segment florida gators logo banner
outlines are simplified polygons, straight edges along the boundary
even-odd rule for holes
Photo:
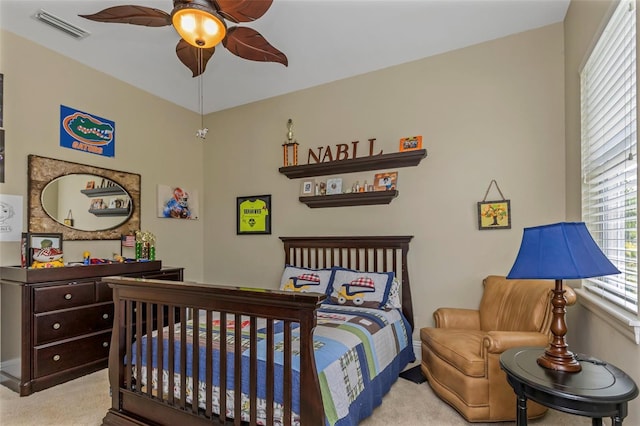
[[[60,108],[60,146],[72,149],[108,157],[115,157],[115,122],[61,105]]]

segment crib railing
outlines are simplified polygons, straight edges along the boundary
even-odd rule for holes
[[[159,424],[183,424],[188,412],[190,424],[259,424],[258,419],[270,426],[279,418],[285,426],[292,424],[294,399],[299,399],[299,422],[303,425],[324,425],[324,413],[313,352],[313,330],[316,325],[316,310],[325,296],[314,293],[297,293],[180,282],[119,278],[104,279],[113,290],[115,309],[109,364],[109,374],[112,391],[112,406],[102,422],[108,425],[136,424],[140,418]],[[294,352],[300,354],[299,387],[292,384],[294,374],[292,362]],[[275,351],[281,352],[284,360],[281,374],[276,374]],[[276,384],[282,385],[282,404],[274,404]],[[276,350],[276,330],[283,330],[284,340]],[[293,338],[291,328],[299,324],[299,340]],[[259,406],[258,386],[265,386],[265,393]],[[263,342],[262,361],[258,359],[258,340]],[[229,384],[228,375],[233,368],[233,381]],[[242,397],[243,382],[249,391]],[[228,406],[229,398],[233,398],[233,406]],[[248,352],[248,357],[242,357],[242,352]],[[299,389],[298,395],[294,395],[294,388]],[[166,377],[162,371],[166,365]]]

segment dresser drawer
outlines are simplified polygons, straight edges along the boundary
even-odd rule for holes
[[[74,307],[94,303],[96,298],[94,281],[88,282],[72,282],[55,286],[34,288],[34,312],[38,313],[43,312]]]
[[[36,314],[34,320],[34,337],[35,345],[40,345],[45,343],[112,328],[113,320],[113,303],[109,302],[93,305],[86,307],[41,314]]]
[[[35,347],[34,350],[34,377],[39,377],[58,372],[71,368],[80,366],[84,364],[108,358],[111,335],[111,330],[110,331],[91,336],[67,341],[65,343]]]

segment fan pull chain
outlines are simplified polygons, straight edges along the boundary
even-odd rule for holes
[[[204,109],[203,98],[204,94],[203,81],[203,49],[197,49],[198,69],[199,75],[198,80],[199,102],[199,107],[201,118],[201,128],[196,132],[196,136],[202,139],[205,139],[209,128],[204,127],[204,115],[203,111]]]

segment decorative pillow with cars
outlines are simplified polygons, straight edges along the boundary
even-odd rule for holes
[[[395,274],[392,272],[363,272],[340,268],[335,268],[332,287],[330,295],[330,300],[332,304],[367,307],[379,309],[383,307],[387,302],[392,282]]]

